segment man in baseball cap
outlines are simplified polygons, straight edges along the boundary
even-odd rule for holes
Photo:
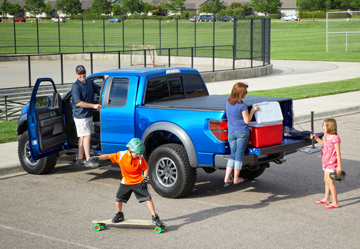
[[[87,167],[95,168],[99,165],[98,163],[89,161],[90,155],[90,147],[91,135],[93,131],[93,110],[95,109],[99,111],[102,105],[98,104],[94,104],[94,93],[99,94],[101,87],[97,85],[93,82],[86,79],[86,68],[82,65],[78,65],[75,70],[77,78],[77,80],[73,83],[71,92],[72,96],[72,104],[73,108],[72,115],[76,124],[77,134],[79,138],[78,143],[78,155],[76,161],[76,165],[83,165]],[[83,157],[85,152],[85,158]]]

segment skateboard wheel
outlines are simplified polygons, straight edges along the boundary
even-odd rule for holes
[[[100,231],[102,227],[102,225],[100,224],[96,224],[94,227],[95,232],[96,231]]]
[[[101,223],[101,228],[104,228],[106,224],[105,223]]]
[[[159,234],[162,232],[162,228],[157,226],[156,228],[155,226],[155,231],[158,235]]]

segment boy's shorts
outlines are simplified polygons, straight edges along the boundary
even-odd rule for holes
[[[86,117],[88,118],[77,119],[79,118],[74,118],[74,121],[76,125],[77,135],[79,137],[87,136],[92,134],[93,132],[93,126],[94,128],[93,121],[93,117]]]
[[[133,192],[134,192],[139,203],[152,199],[149,191],[147,187],[145,190],[141,189],[141,184],[130,185],[120,184],[118,191],[116,195],[116,202],[120,202],[127,203],[132,193]]]

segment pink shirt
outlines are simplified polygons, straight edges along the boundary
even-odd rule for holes
[[[322,163],[323,169],[336,170],[338,164],[337,161],[337,154],[335,148],[335,143],[340,143],[341,141],[338,135],[333,135],[330,140],[327,140],[328,135],[326,133],[324,136],[324,143],[325,141],[322,151]]]

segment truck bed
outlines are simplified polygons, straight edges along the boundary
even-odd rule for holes
[[[230,95],[208,95],[210,96],[205,96],[190,98],[174,100],[165,101],[147,104],[141,107],[158,108],[162,109],[166,108],[175,109],[188,109],[205,111],[211,111],[224,112],[226,108],[226,102],[229,96]],[[270,102],[281,102],[290,101],[293,99],[289,98],[268,97],[254,96],[245,96],[244,101],[249,107],[256,103],[265,102],[265,101]]]

